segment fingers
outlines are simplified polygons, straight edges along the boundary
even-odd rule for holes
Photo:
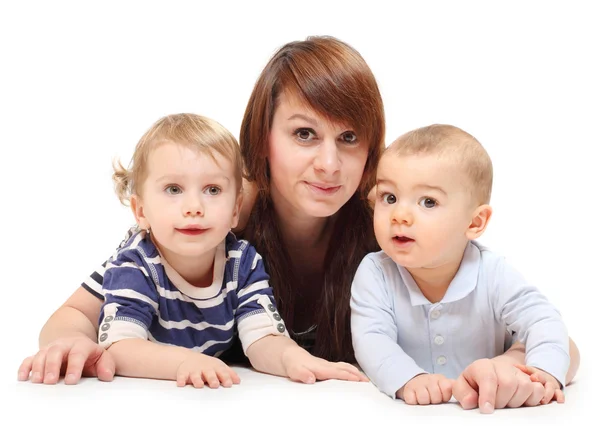
[[[520,407],[525,404],[528,399],[534,392],[534,383],[532,383],[527,375],[528,374],[518,373],[514,379],[516,381],[517,387],[512,396],[507,403],[505,407],[514,408]],[[542,395],[538,395],[538,405],[541,398]],[[537,383],[538,387],[542,384]]]
[[[442,402],[445,403],[449,402],[452,396],[454,381],[449,379],[443,378],[438,383],[442,396]]]
[[[109,382],[113,380],[116,368],[114,359],[110,353],[104,351],[101,355],[97,361],[95,365],[95,369],[98,379],[102,381]]]
[[[47,350],[43,382],[46,384],[56,384],[59,378],[61,369],[65,356],[65,348],[58,346],[52,346]]]
[[[31,372],[34,358],[34,356],[30,356],[26,358],[25,358],[21,364],[18,370],[18,380],[21,381],[25,381],[29,380],[29,376]]]
[[[564,403],[565,401],[565,397],[564,392],[560,389],[555,389],[554,398],[557,402],[558,403]]]
[[[31,381],[34,383],[40,383],[43,381],[43,377],[45,369],[46,354],[48,353],[43,349],[38,352],[34,357],[32,365],[32,370]]]
[[[196,388],[203,388],[204,386],[204,380],[202,374],[202,372],[198,371],[190,374],[189,379],[192,385]]]
[[[226,367],[215,368],[216,375],[222,387],[231,387],[233,384],[229,369]]]
[[[545,393],[545,386],[538,382],[532,382],[532,392],[530,396],[525,400],[524,405],[529,407],[536,406],[540,405]]]
[[[232,369],[228,366],[226,367],[228,370],[233,384],[240,384],[241,381],[239,375]]]
[[[471,386],[462,373],[459,377],[455,382],[452,389],[452,394],[459,403],[463,409],[468,410],[475,408],[478,404],[478,400],[479,396],[477,391]]]
[[[430,380],[426,386],[427,391],[428,395],[428,401],[430,402],[424,403],[419,404],[441,404],[443,397],[437,380],[432,377],[431,376]]]
[[[205,382],[209,387],[214,389],[219,387],[220,386],[220,382],[214,369],[207,369],[202,371]]]
[[[357,368],[353,365],[345,362],[338,362],[334,364],[345,370],[357,376],[358,377],[358,381],[364,382],[368,382],[369,378]]]
[[[67,358],[67,366],[65,376],[64,383],[68,385],[73,385],[78,383],[81,378],[84,366],[89,355],[89,350],[85,350],[83,346],[78,348],[73,348],[69,354]]]
[[[519,389],[519,382],[524,383],[525,382],[530,385],[529,376],[526,374],[511,366],[506,366],[504,372],[503,370],[497,371],[497,386],[495,406],[496,409],[504,409],[511,401],[521,399],[521,403],[517,406],[508,406],[511,407],[519,407],[527,398],[532,393],[522,390],[515,400],[515,395]]]
[[[418,405],[416,393],[414,389],[410,389],[405,387],[403,391],[403,399],[406,404],[413,405]]]
[[[316,379],[315,374],[310,370],[306,367],[302,365],[296,365],[287,370],[288,377],[294,381],[303,383],[307,384],[311,384],[315,383]]]

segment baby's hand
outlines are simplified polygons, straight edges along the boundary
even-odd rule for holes
[[[177,386],[182,387],[188,384],[192,384],[195,388],[202,388],[205,384],[212,388],[218,388],[220,385],[224,387],[230,387],[234,384],[240,384],[240,377],[228,366],[220,359],[197,352],[190,352],[189,357],[180,364],[178,368],[176,378]]]
[[[404,400],[406,404],[413,405],[421,405],[438,404],[447,402],[451,399],[454,380],[449,379],[440,374],[420,374],[413,378],[408,382],[397,392],[396,396]]]
[[[332,362],[313,356],[305,350],[298,346],[294,346],[286,350],[282,357],[282,362],[286,373],[289,378],[295,381],[309,384],[313,383],[317,380],[335,379],[351,381],[368,381],[368,378],[361,373],[357,368],[350,364],[343,362]]]
[[[555,400],[559,403],[564,403],[565,399],[564,393],[561,389],[561,386],[555,377],[540,369],[519,364],[514,365],[523,372],[529,375],[532,382],[538,382],[544,385],[544,396],[539,404],[547,404],[553,400]]]

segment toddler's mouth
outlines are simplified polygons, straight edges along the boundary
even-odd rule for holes
[[[403,243],[410,242],[414,241],[414,239],[404,236],[394,236],[394,238],[393,239],[399,242]]]

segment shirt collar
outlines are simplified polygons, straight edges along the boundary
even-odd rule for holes
[[[478,279],[480,262],[480,249],[477,243],[470,241],[467,245],[459,268],[440,303],[448,303],[460,300],[472,292],[476,287]],[[404,267],[397,265],[398,270],[409,293],[412,306],[432,304],[423,294],[410,273]]]

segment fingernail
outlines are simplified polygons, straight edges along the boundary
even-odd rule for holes
[[[53,380],[54,378],[54,374],[51,372],[47,372],[45,376],[46,380]]]
[[[40,381],[41,379],[42,378],[40,373],[39,372],[35,372],[32,377],[32,380],[35,381]]]
[[[490,402],[486,402],[483,407],[481,411],[482,413],[489,414],[493,413],[494,409],[494,408]]]
[[[315,382],[315,381],[314,377],[309,377],[306,379],[306,383],[311,384]]]
[[[27,380],[28,374],[24,372],[19,372],[18,375],[18,379],[19,381],[23,381]]]
[[[65,383],[74,383],[76,379],[75,375],[73,374],[67,374],[65,378]]]

